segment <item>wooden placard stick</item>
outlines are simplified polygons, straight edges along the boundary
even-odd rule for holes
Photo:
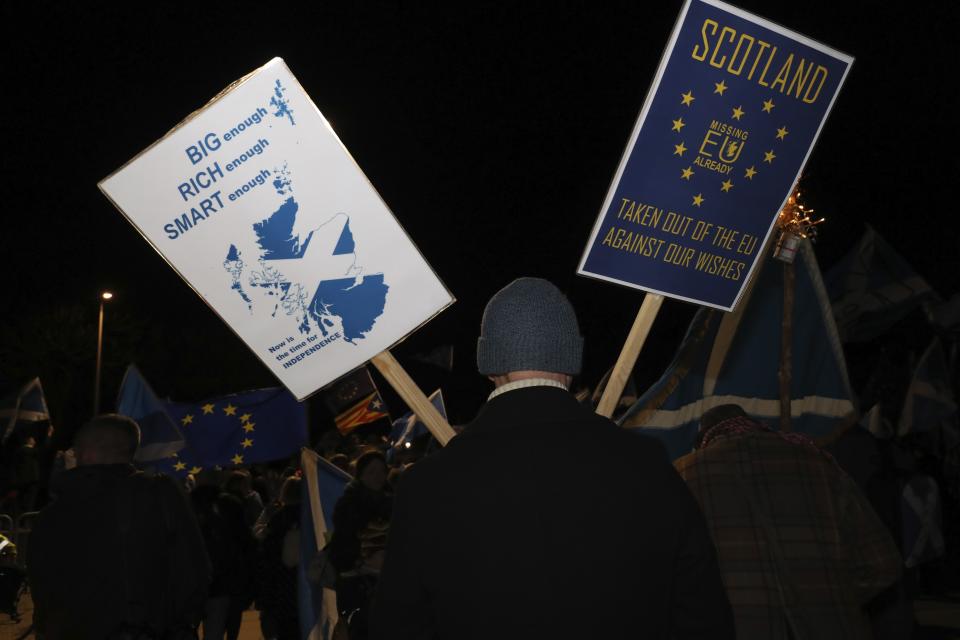
[[[445,446],[456,434],[452,428],[394,357],[390,351],[385,351],[371,358],[372,363],[424,424],[441,445]]]
[[[658,294],[647,293],[645,297],[605,388],[595,413],[610,418],[615,409],[638,358],[639,354],[662,304],[664,297]]]

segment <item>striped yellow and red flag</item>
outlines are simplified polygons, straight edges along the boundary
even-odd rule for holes
[[[375,391],[335,417],[337,430],[342,434],[346,435],[357,427],[374,421],[381,418],[389,418],[385,405],[378,392]]]

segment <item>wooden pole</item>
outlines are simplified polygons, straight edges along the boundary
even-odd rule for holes
[[[372,363],[425,425],[442,446],[446,445],[456,434],[447,422],[389,351],[385,351],[371,358]]]
[[[784,289],[781,334],[780,367],[778,372],[780,396],[780,430],[789,433],[792,429],[791,419],[792,415],[792,349],[793,327],[793,314],[795,291],[795,273],[793,263],[783,264]]]
[[[314,541],[318,553],[323,551],[326,545],[326,525],[319,490],[319,481],[317,469],[317,461],[320,456],[308,448],[302,448],[301,453],[301,468],[304,473],[313,524]],[[331,629],[336,626],[339,616],[335,591],[325,587],[322,590],[322,598],[324,603],[321,616],[326,618]],[[308,640],[325,640],[319,630],[325,625],[317,624],[308,636]],[[309,535],[306,531],[301,531],[301,535]]]
[[[608,381],[596,411],[600,416],[611,417],[638,358],[639,354],[665,297],[657,294],[647,293]]]

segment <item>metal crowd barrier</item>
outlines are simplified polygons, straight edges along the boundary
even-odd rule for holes
[[[16,527],[14,531],[14,541],[17,546],[17,563],[20,568],[26,569],[26,553],[30,535],[34,521],[39,514],[37,511],[21,513],[16,522]]]

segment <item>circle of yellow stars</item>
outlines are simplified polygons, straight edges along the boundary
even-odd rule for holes
[[[237,415],[238,407],[228,403],[222,410],[226,416],[237,416],[240,421],[242,429],[246,437],[240,442],[241,449],[231,458],[232,464],[239,465],[244,463],[243,451],[253,446],[255,440],[249,435],[254,432],[256,425],[252,420],[252,414],[248,413]],[[190,474],[196,475],[201,472],[204,468],[194,465],[187,471],[187,464],[179,459],[173,466],[175,471],[186,471]],[[216,407],[214,403],[208,403],[200,406],[202,415],[214,415]],[[195,418],[193,414],[188,413],[180,420],[183,427],[193,424]],[[178,458],[178,454],[174,453],[171,457]]]
[[[681,94],[680,105],[690,107],[696,99],[691,89]],[[686,125],[682,116],[672,120],[672,131],[680,134]],[[732,109],[731,118],[739,122],[746,113],[741,104]],[[761,112],[771,114],[776,106],[772,99],[768,99],[762,102]],[[714,83],[714,93],[723,96],[728,87],[724,80]],[[783,142],[790,133],[785,125],[777,129],[776,140]],[[763,162],[772,165],[777,156],[772,148],[764,153]],[[675,144],[673,154],[682,157],[688,149],[682,140],[679,144]],[[744,179],[752,180],[758,173],[756,165],[752,165],[745,170]],[[680,178],[689,181],[694,174],[693,168],[689,165],[681,171]],[[725,193],[731,191],[734,185],[733,180],[727,179],[721,183],[720,190]],[[705,200],[699,192],[693,199],[693,205],[700,207]]]

